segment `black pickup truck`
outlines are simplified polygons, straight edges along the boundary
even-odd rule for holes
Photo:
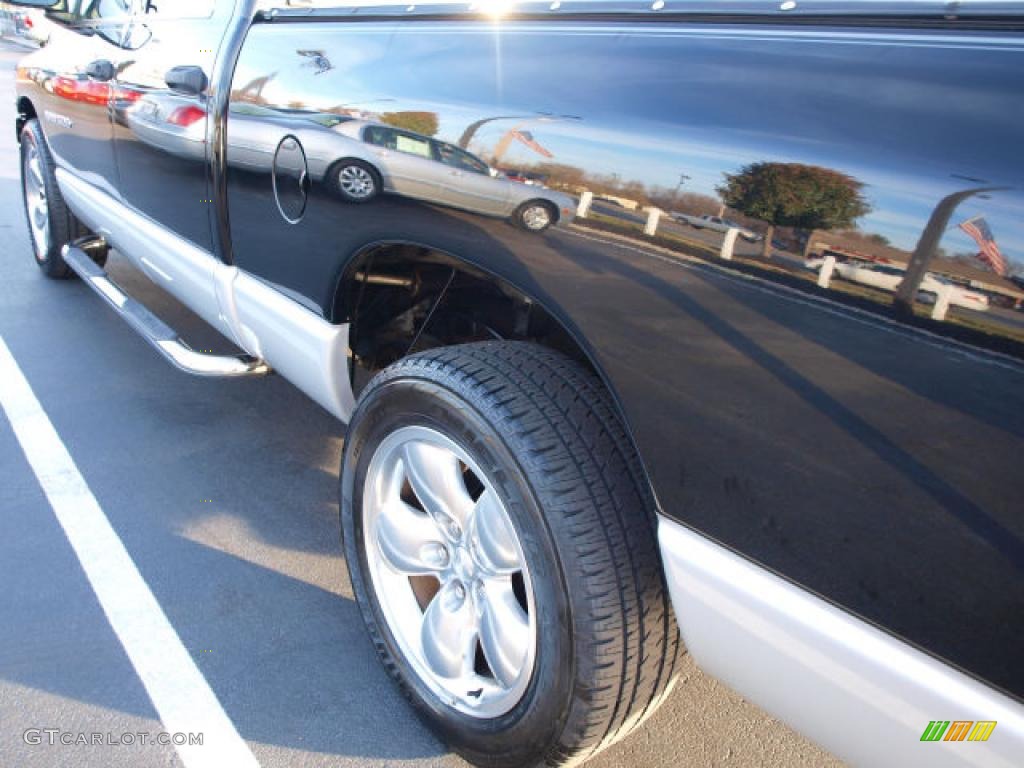
[[[17,125],[27,219],[39,268],[51,279],[77,274],[175,366],[195,375],[234,377],[280,374],[348,425],[339,475],[344,550],[352,585],[379,657],[419,712],[466,759],[483,766],[575,765],[639,726],[672,690],[682,654],[854,765],[1012,766],[1024,752],[1024,364],[921,327],[913,290],[895,295],[896,311],[864,309],[795,275],[807,253],[775,252],[774,230],[861,232],[908,256],[904,284],[918,286],[932,260],[978,250],[995,292],[1024,256],[1024,3],[683,1],[337,5],[329,2],[37,0],[57,26],[49,44],[18,66]],[[239,347],[236,356],[201,353],[112,281],[103,267],[111,247]],[[748,259],[716,260],[716,233],[679,228],[668,214],[696,195],[765,224]],[[958,315],[965,328],[997,311]]]

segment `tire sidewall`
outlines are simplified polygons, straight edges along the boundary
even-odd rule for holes
[[[343,542],[353,588],[374,643],[389,672],[397,679],[421,716],[453,746],[467,756],[478,755],[496,765],[533,764],[544,757],[536,751],[556,739],[569,713],[575,672],[570,604],[554,544],[535,494],[498,428],[456,393],[432,381],[399,376],[367,392],[354,415],[347,434],[341,476],[341,509]],[[507,714],[491,719],[472,718],[441,701],[420,679],[409,663],[404,660],[375,600],[365,553],[361,510],[362,490],[370,460],[383,439],[397,428],[413,425],[429,427],[445,434],[471,455],[501,497],[517,531],[530,572],[535,604],[538,648],[531,681],[522,699]]]
[[[43,181],[49,199],[50,194],[49,183],[47,176],[46,160],[40,147],[34,132],[31,128],[31,123],[27,123],[22,131],[20,146],[20,163],[22,200],[29,232],[29,240],[35,259],[40,266],[45,267],[50,257],[50,252],[42,253],[38,248],[31,229],[31,213],[28,207],[28,180],[25,175],[25,166],[28,153],[31,148],[35,148],[39,159]],[[48,217],[47,226],[49,233],[50,248],[53,249],[53,231],[52,217]]]
[[[62,245],[70,241],[71,237],[63,202],[55,181],[52,160],[37,120],[29,120],[22,130],[19,150],[22,200],[31,248],[37,264],[50,277],[65,277],[73,274],[63,261],[60,251]],[[25,160],[28,152],[33,146],[36,150],[40,165],[40,170],[47,196],[48,212],[47,227],[48,231],[49,249],[44,253],[40,252],[31,231],[31,214],[28,208],[27,191],[27,180],[25,176]]]

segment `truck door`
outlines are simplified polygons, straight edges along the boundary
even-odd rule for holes
[[[22,74],[39,83],[37,111],[45,132],[49,148],[60,165],[73,171],[83,179],[116,196],[118,183],[109,111],[112,80],[126,53],[124,47],[130,19],[128,0],[82,0],[65,4],[61,9],[48,14],[55,24],[50,45],[46,46],[36,59],[40,63]]]
[[[210,192],[207,171],[207,92],[215,58],[233,6],[232,0],[176,0],[139,3],[132,20],[135,35],[144,35],[147,42],[128,54],[115,78],[112,101],[114,147],[119,171],[121,193],[125,202],[205,250],[213,251],[209,218]]]

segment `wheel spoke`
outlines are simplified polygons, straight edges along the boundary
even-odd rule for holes
[[[457,678],[472,675],[478,629],[472,605],[464,591],[460,592],[456,586],[449,584],[437,593],[424,613],[421,631],[421,641],[425,661],[435,673],[445,678]]]
[[[404,446],[403,459],[406,476],[414,492],[428,514],[444,526],[454,521],[461,529],[465,524],[475,504],[466,489],[458,459],[450,450],[421,441],[413,441]]]
[[[482,610],[480,629],[480,643],[487,661],[495,677],[503,687],[508,688],[515,683],[522,669],[528,654],[531,637],[528,618],[516,599],[510,579],[489,579],[484,582],[484,586],[479,598]]]
[[[410,575],[424,575],[438,572],[447,563],[448,555],[443,543],[444,536],[431,518],[396,498],[389,501],[382,509],[376,520],[376,536],[379,548],[387,563],[396,571]]]
[[[400,650],[422,682],[445,703],[470,717],[494,717],[509,711],[523,697],[533,672],[537,633],[532,582],[518,534],[501,497],[473,457],[449,436],[424,426],[408,424],[387,435],[371,457],[363,490],[364,544],[374,596]]]
[[[37,189],[44,189],[45,187],[38,158],[32,158],[28,165],[30,174],[34,183],[36,184]]]
[[[472,514],[471,533],[474,550],[480,565],[490,572],[496,574],[510,574],[522,569],[516,546],[516,537],[506,513],[492,490],[486,490],[477,500]]]

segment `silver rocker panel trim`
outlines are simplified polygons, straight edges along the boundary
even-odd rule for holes
[[[697,665],[853,766],[905,766],[1012,768],[1024,754],[1024,707],[1012,699],[662,515],[659,524],[659,542],[674,607],[684,641]],[[987,742],[921,742],[922,735],[931,720],[998,721]]]
[[[356,406],[348,373],[348,324],[334,325],[235,266],[225,265],[210,254],[64,169],[58,167],[56,175],[63,197],[73,213],[98,235],[133,262],[150,279],[255,358],[265,361],[278,373],[345,423]]]

